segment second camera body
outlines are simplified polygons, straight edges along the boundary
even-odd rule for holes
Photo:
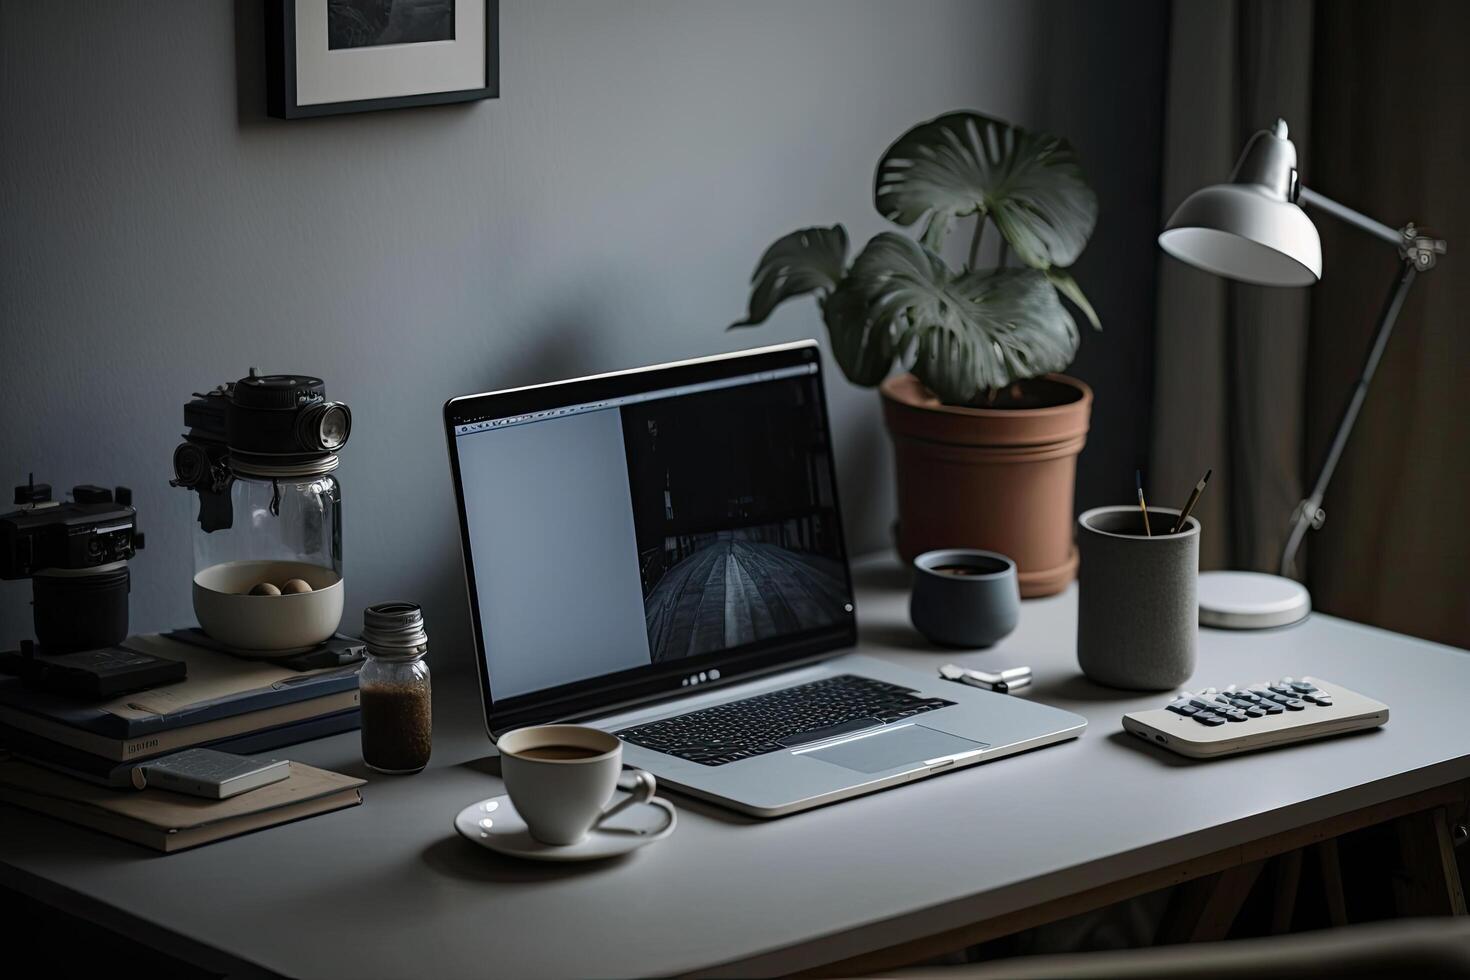
[[[17,510],[0,516],[0,579],[32,579],[35,635],[46,653],[61,653],[105,647],[121,642],[127,636],[130,577],[127,564],[145,544],[128,487],[74,486],[71,501],[53,501],[49,484],[30,482],[15,488]]]

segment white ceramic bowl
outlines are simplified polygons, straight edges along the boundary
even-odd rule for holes
[[[193,603],[195,614],[204,633],[229,647],[261,656],[284,655],[310,648],[332,636],[339,626],[343,612],[344,590],[341,577],[330,568],[299,562],[265,560],[225,562],[197,572],[193,582]],[[274,596],[259,596],[246,594],[255,585],[265,580],[278,585],[292,578],[301,578],[313,587],[313,592]]]

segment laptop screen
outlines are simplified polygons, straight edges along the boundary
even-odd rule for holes
[[[467,571],[491,729],[717,680],[853,642],[852,597],[835,488],[832,455],[817,350],[808,344],[450,401],[446,409],[461,515]]]

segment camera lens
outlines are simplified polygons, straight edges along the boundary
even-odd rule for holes
[[[44,652],[55,654],[108,647],[122,642],[127,637],[130,570],[125,566],[104,571],[75,574],[38,574],[33,579],[34,623],[37,640]]]
[[[203,448],[195,444],[186,442],[179,445],[174,452],[173,461],[175,476],[175,485],[192,488],[208,487],[211,481],[211,462],[208,455]]]
[[[350,434],[351,416],[349,407],[339,402],[325,402],[304,408],[297,418],[297,437],[301,446],[308,451],[335,451],[345,444]]]

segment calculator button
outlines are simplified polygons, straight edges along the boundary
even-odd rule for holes
[[[1218,726],[1224,723],[1224,719],[1215,714],[1200,712],[1194,716],[1195,720],[1200,723],[1210,727]]]
[[[1299,711],[1305,709],[1305,704],[1302,700],[1294,699],[1287,699],[1281,702],[1288,711]]]
[[[1248,717],[1255,718],[1264,717],[1265,713],[1262,709],[1253,706],[1251,707],[1241,709]]]
[[[1293,683],[1289,686],[1297,693],[1311,693],[1319,690],[1312,684],[1305,681],[1298,681]]]
[[[1321,706],[1330,706],[1334,703],[1331,696],[1320,691],[1313,693],[1303,693],[1302,699],[1313,704]]]
[[[1226,718],[1232,722],[1243,722],[1247,720],[1247,715],[1242,711],[1238,709],[1233,709],[1226,713]]]
[[[1269,715],[1283,714],[1286,709],[1281,705],[1271,702],[1263,702],[1259,708],[1264,711]]]

